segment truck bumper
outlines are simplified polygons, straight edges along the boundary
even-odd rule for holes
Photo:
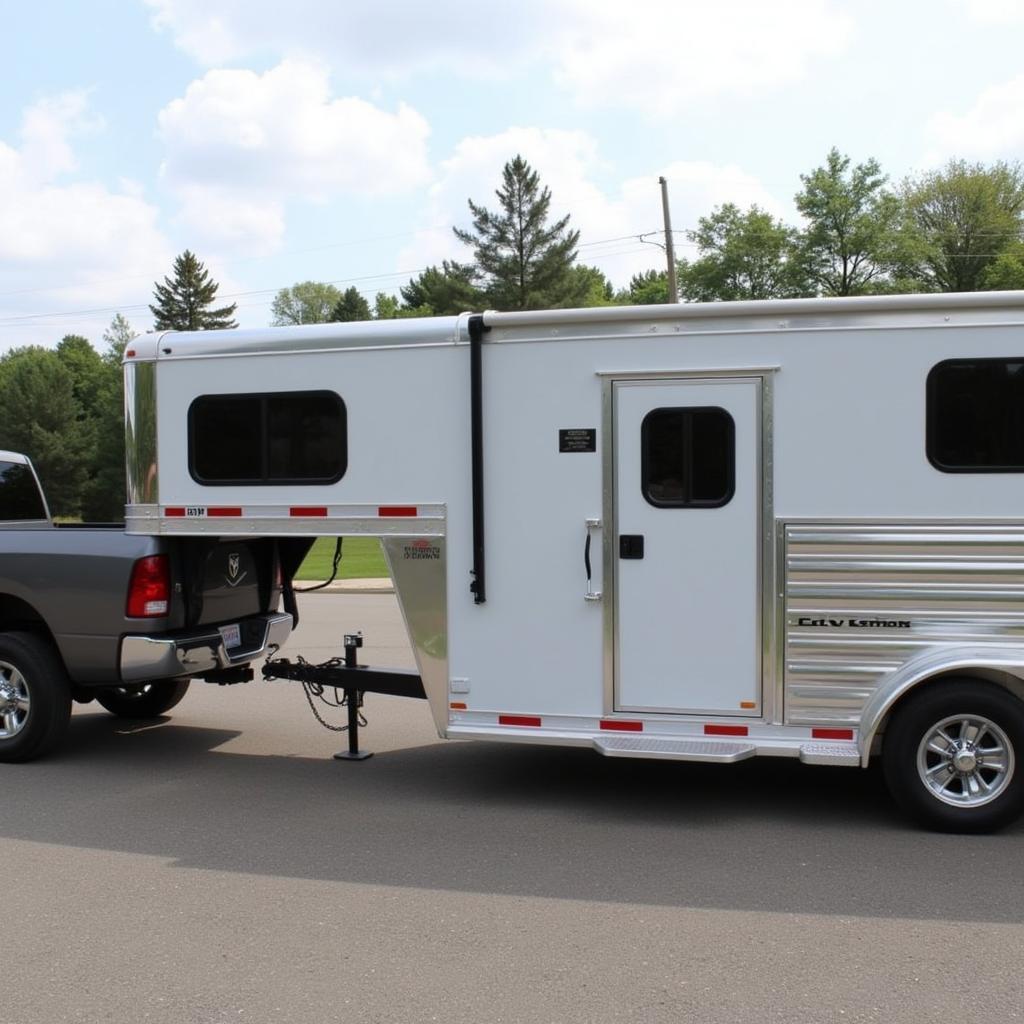
[[[195,675],[219,669],[242,665],[266,655],[270,648],[282,645],[291,633],[293,623],[292,616],[286,613],[274,613],[259,617],[262,622],[262,639],[254,644],[228,649],[220,632],[216,629],[199,634],[153,637],[132,635],[123,637],[120,658],[120,673],[122,681],[128,683],[151,681],[156,679]]]

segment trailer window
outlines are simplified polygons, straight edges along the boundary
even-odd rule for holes
[[[0,462],[0,521],[26,521],[43,520],[47,518],[40,491],[35,478],[28,465],[20,463]]]
[[[644,497],[653,506],[667,508],[714,508],[726,505],[733,497],[735,486],[735,428],[733,418],[726,410],[716,407],[657,408],[646,415],[641,426],[641,484]]]
[[[939,470],[950,473],[1024,472],[1024,357],[1001,359],[948,360],[938,364],[931,370],[927,382],[927,412],[926,447],[928,460]]]
[[[206,396],[195,399],[189,410],[189,468],[193,479],[202,484],[313,484],[334,483],[342,477],[347,467],[347,428],[345,404],[337,393],[326,391]]]

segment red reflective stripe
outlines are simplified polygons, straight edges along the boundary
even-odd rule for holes
[[[239,507],[209,507],[206,514],[211,517],[242,517],[242,509]]]
[[[327,517],[327,507],[291,507],[288,514],[293,517]]]
[[[818,739],[849,740],[853,740],[853,729],[816,728],[811,731],[812,737]]]
[[[600,730],[607,730],[637,732],[643,731],[643,721],[612,720],[600,720]]]
[[[467,710],[468,708],[467,704],[463,702],[450,702],[450,709],[455,710]]]
[[[542,722],[541,717],[516,715],[499,715],[498,720],[500,725],[527,727],[532,727],[537,728],[541,727]]]
[[[164,509],[164,515],[167,517],[185,517],[185,507],[169,507]]]
[[[709,724],[704,726],[704,735],[711,735],[736,736],[744,736],[748,735],[748,727],[744,725],[719,725]]]
[[[417,517],[417,506],[380,506],[378,509],[378,517]]]

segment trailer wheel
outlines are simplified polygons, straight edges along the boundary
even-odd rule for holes
[[[0,635],[0,762],[22,762],[41,756],[57,746],[67,732],[71,710],[71,689],[67,674],[58,656],[47,642],[32,634],[13,632]]]
[[[945,680],[926,687],[896,708],[883,739],[882,762],[888,787],[897,804],[927,827],[939,831],[973,833],[992,831],[1010,823],[1024,810],[1024,707],[1017,698],[994,684],[967,678]]]
[[[187,677],[180,679],[157,680],[134,687],[113,687],[102,689],[96,693],[97,702],[114,715],[125,718],[142,719],[159,717],[179,703],[186,694],[191,680]]]

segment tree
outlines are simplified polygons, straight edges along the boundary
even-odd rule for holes
[[[322,323],[330,321],[332,312],[342,297],[340,290],[332,284],[312,281],[304,281],[278,291],[271,305],[271,324],[275,326]]]
[[[904,194],[910,221],[920,248],[919,256],[910,271],[929,288],[942,291],[969,291],[993,287],[992,281],[1005,280],[1013,262],[1002,264],[998,272],[993,266],[1020,236],[1024,206],[1024,171],[1019,164],[996,163],[990,167],[953,159],[943,170],[928,173],[904,185]]]
[[[809,293],[810,287],[796,257],[796,232],[754,205],[743,213],[733,204],[727,203],[713,211],[711,215],[699,219],[697,230],[688,232],[689,240],[697,245],[700,256],[692,262],[682,260],[679,266],[679,288],[681,297],[690,301],[732,301],[791,297]]]
[[[981,290],[1024,290],[1024,241],[1019,240],[1010,244],[984,271],[981,278]]]
[[[826,295],[845,296],[876,290],[899,257],[899,236],[903,209],[898,197],[883,189],[887,179],[874,158],[852,168],[850,159],[833,147],[827,156],[825,165],[800,178],[804,186],[794,199],[798,209],[808,223],[801,237],[801,257],[806,273],[815,286]]]
[[[469,200],[473,221],[472,230],[453,229],[457,238],[473,249],[476,270],[483,283],[488,305],[503,310],[579,306],[586,294],[587,282],[572,273],[580,232],[569,229],[569,215],[549,225],[551,191],[540,186],[539,175],[518,155],[503,167],[502,186],[495,192],[501,208],[495,213]]]
[[[576,265],[572,267],[571,274],[576,280],[572,290],[580,296],[579,306],[584,307],[608,306],[616,304],[615,292],[611,283],[602,271],[596,267],[584,265]]]
[[[173,279],[165,277],[164,284],[154,283],[154,296],[157,304],[149,307],[155,319],[155,329],[160,330],[203,330],[233,328],[238,326],[232,318],[237,304],[211,309],[219,286],[210,277],[203,263],[188,249],[174,260]]]
[[[335,322],[344,322],[365,321],[371,319],[371,310],[368,302],[362,294],[354,287],[348,287],[341,295],[331,312],[329,320]]]
[[[484,294],[477,286],[476,270],[472,266],[445,260],[440,267],[430,266],[400,290],[404,310],[411,314],[426,316],[456,315],[466,311],[479,309],[487,304]]]
[[[109,326],[102,336],[108,347],[108,351],[101,356],[105,361],[114,363],[119,366],[123,358],[126,347],[139,333],[122,314],[116,313]]]
[[[0,421],[0,448],[22,452],[32,458],[44,488],[52,515],[75,516],[80,512],[82,490],[88,471],[93,439],[81,429],[81,408],[75,394],[73,375],[55,351],[36,346],[9,351],[0,361],[0,401],[6,413]]]
[[[650,270],[634,275],[631,279],[627,290],[620,294],[621,299],[625,302],[631,304],[662,304],[668,302],[668,278],[667,271]]]

